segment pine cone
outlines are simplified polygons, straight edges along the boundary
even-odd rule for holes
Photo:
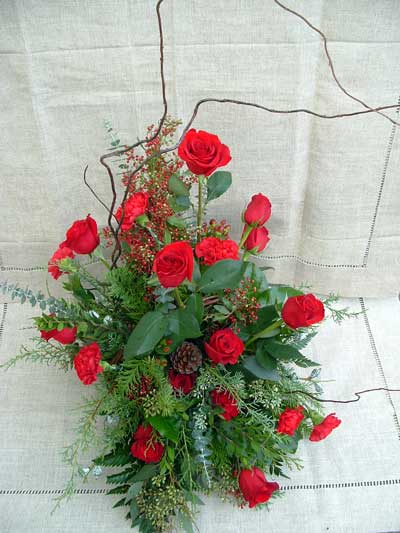
[[[201,366],[202,362],[202,354],[199,348],[194,344],[190,342],[184,342],[175,352],[171,357],[174,370],[182,374],[190,374],[196,371]]]

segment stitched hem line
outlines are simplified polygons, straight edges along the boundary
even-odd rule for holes
[[[389,388],[385,373],[384,372],[382,364],[376,345],[366,310],[364,298],[360,296],[359,300],[364,319],[364,323],[367,330],[368,335],[372,352],[374,356],[380,376],[381,376],[382,382],[385,388]],[[400,425],[395,406],[392,399],[390,391],[384,391],[387,398],[392,408],[393,412],[393,417],[397,435],[400,441]]]

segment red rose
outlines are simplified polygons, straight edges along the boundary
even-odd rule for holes
[[[261,226],[270,218],[271,212],[271,204],[269,199],[265,196],[260,193],[253,196],[244,213],[244,219],[247,225],[256,225]]]
[[[214,363],[219,363],[224,365],[229,364],[236,364],[237,360],[244,350],[244,344],[240,338],[229,328],[225,328],[217,331],[211,336],[209,343],[205,343],[205,350],[207,354]]]
[[[278,433],[286,434],[294,437],[294,434],[304,417],[303,413],[304,409],[301,405],[293,409],[287,408],[281,413],[278,423],[277,428]]]
[[[229,149],[226,145],[222,144],[218,136],[209,133],[201,130],[197,132],[195,129],[190,129],[186,134],[178,149],[178,154],[181,159],[185,161],[190,171],[197,175],[202,175],[209,176],[218,168],[224,166],[230,162],[231,158]]]
[[[186,242],[175,242],[165,246],[165,247],[156,254],[153,265],[153,270],[156,274],[162,286],[166,288],[171,287],[176,287],[182,283],[186,278],[191,282],[194,266],[194,262],[193,251],[190,245]]]
[[[140,425],[135,433],[133,437],[134,441],[131,447],[131,455],[147,463],[159,462],[163,455],[164,451],[164,446],[159,442],[156,439],[157,434],[153,433],[153,428],[148,425]]]
[[[99,346],[95,341],[93,343],[82,348],[74,358],[74,367],[79,378],[85,386],[97,381],[97,374],[101,373],[104,371],[100,364],[102,356]]]
[[[48,271],[53,277],[56,281],[64,272],[58,267],[58,262],[65,258],[69,258],[74,259],[75,255],[69,247],[65,246],[57,249],[50,259],[48,263]]]
[[[130,229],[138,216],[145,214],[148,206],[148,200],[149,196],[148,193],[142,192],[137,192],[132,195],[125,203],[124,216],[123,221],[121,225],[121,230],[126,231]],[[116,219],[120,222],[122,214],[122,205],[117,208],[116,214]]]
[[[99,245],[100,241],[98,234],[97,223],[89,214],[85,219],[75,221],[67,231],[66,236],[66,240],[60,244],[61,248],[66,246],[78,254],[90,254]]]
[[[264,250],[270,240],[268,230],[264,226],[256,227],[251,230],[243,246],[248,250],[253,250],[256,248],[255,252],[260,253]],[[249,227],[245,226],[244,231]]]
[[[319,441],[324,439],[337,427],[341,424],[341,420],[336,417],[334,413],[330,413],[332,414],[327,415],[325,419],[319,424],[314,427],[310,436],[309,441]]]
[[[223,412],[221,415],[224,419],[228,421],[235,417],[239,415],[239,411],[237,407],[237,402],[228,392],[216,389],[214,389],[210,394],[211,400],[213,405],[219,406],[223,408]]]
[[[40,330],[41,337],[47,341],[53,339],[64,345],[71,344],[75,342],[77,330],[77,326],[72,328],[64,328],[59,331],[55,329],[48,331]]]
[[[183,394],[188,394],[193,389],[196,379],[196,373],[186,374],[182,374],[178,373],[171,369],[168,373],[168,378],[170,383],[176,392],[180,392]]]
[[[245,500],[249,503],[249,507],[252,508],[258,504],[267,502],[275,491],[279,490],[279,484],[275,482],[268,482],[265,477],[264,473],[258,467],[253,467],[249,469],[242,470],[239,475],[239,486]]]
[[[312,294],[289,297],[283,306],[281,314],[282,318],[287,325],[293,329],[301,327],[306,327],[319,322],[323,320],[325,315],[323,303]]]
[[[209,266],[223,259],[228,259],[239,260],[238,249],[237,243],[229,239],[224,240],[214,237],[206,237],[201,242],[196,245],[195,250],[196,256],[203,259],[204,264]]]

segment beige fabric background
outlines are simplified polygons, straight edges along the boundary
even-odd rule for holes
[[[48,276],[39,266],[46,263],[71,221],[90,213],[105,224],[104,213],[83,185],[82,170],[88,162],[90,180],[102,197],[107,198],[109,183],[97,159],[108,145],[102,121],[109,118],[125,143],[143,134],[146,125],[160,117],[157,35],[153,0],[1,0],[0,5],[0,134],[1,186],[0,261],[1,278],[42,289]],[[398,292],[400,231],[399,132],[378,115],[326,122],[304,116],[276,116],[237,107],[210,105],[202,109],[194,126],[215,132],[232,148],[234,188],[212,213],[235,221],[234,234],[239,234],[238,215],[251,194],[262,191],[270,196],[274,210],[268,225],[272,238],[263,258],[275,266],[274,281],[311,283],[317,292],[339,291],[343,296],[389,296]],[[331,79],[319,38],[299,21],[267,0],[164,0],[166,72],[171,113],[186,120],[198,98],[210,96],[246,99],[281,108],[306,107],[329,113],[359,110],[359,106],[340,93]],[[305,468],[282,482],[286,497],[267,511],[235,510],[211,498],[198,519],[200,533],[235,532],[318,533],[322,531],[368,533],[400,531],[399,395],[379,392],[366,396],[360,403],[333,407],[344,423],[326,442],[301,445]],[[128,531],[121,509],[111,510],[103,476],[84,487],[71,503],[51,517],[52,499],[68,480],[68,469],[61,464],[60,449],[71,441],[75,419],[70,410],[85,391],[74,375],[38,366],[22,365],[0,376],[0,532],[20,533]],[[339,77],[350,90],[373,105],[398,103],[400,92],[400,6],[397,0],[286,0],[326,32]],[[323,363],[326,395],[335,398],[349,398],[353,391],[374,386],[399,387],[400,304],[396,297],[374,300],[359,298],[346,301],[363,315],[341,327],[327,323],[311,347],[311,356]],[[2,297],[0,307],[0,363],[12,356],[31,335],[31,310]],[[50,281],[52,293],[57,285]]]
[[[104,212],[83,185],[82,170],[88,162],[90,180],[104,199],[110,193],[107,178],[97,159],[109,144],[101,121],[109,118],[125,143],[142,136],[147,124],[157,121],[161,113],[155,0],[3,0],[0,4],[1,122],[1,209],[0,248],[3,270],[29,269],[46,261],[71,221],[90,212],[105,224]],[[277,267],[273,280],[296,283],[306,280],[322,293],[336,290],[347,296],[374,296],[395,294],[400,267],[400,183],[398,176],[400,157],[399,134],[393,126],[377,114],[329,122],[303,115],[275,116],[253,109],[210,104],[201,109],[194,126],[215,132],[231,147],[234,188],[213,212],[234,222],[234,235],[239,233],[239,213],[252,193],[262,191],[272,198],[274,212],[268,225],[272,238],[263,258]],[[319,37],[300,21],[268,0],[166,0],[162,7],[165,29],[166,75],[171,112],[186,121],[197,99],[209,96],[245,99],[280,108],[308,107],[321,112],[333,113],[359,110],[361,106],[345,97],[332,81]],[[287,0],[289,5],[303,13],[326,32],[338,75],[345,86],[372,105],[397,103],[400,93],[400,7],[397,0],[319,0],[299,1]]]

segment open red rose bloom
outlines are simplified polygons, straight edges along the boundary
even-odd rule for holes
[[[160,148],[169,142],[177,124],[169,121],[157,137],[144,145],[145,154],[126,151],[126,167],[151,157],[151,165],[143,165],[133,179],[123,175],[126,192],[108,227],[99,233],[97,223],[91,216],[74,221],[48,263],[51,283],[61,282],[69,294],[63,299],[31,293],[24,297],[43,311],[34,319],[39,332],[35,357],[75,371],[75,377],[94,392],[83,408],[83,426],[87,440],[99,430],[102,454],[92,461],[96,467],[115,467],[106,478],[120,496],[117,506],[127,505],[131,523],[142,531],[163,531],[177,515],[193,521],[189,505],[198,500],[196,493],[212,489],[248,507],[270,503],[279,488],[278,477],[288,475],[299,440],[319,441],[328,437],[341,422],[333,413],[325,418],[318,402],[320,392],[318,364],[301,352],[314,335],[318,324],[332,311],[329,299],[322,299],[293,287],[271,285],[254,259],[275,238],[266,227],[271,216],[271,201],[262,193],[253,194],[242,214],[242,227],[233,235],[226,220],[205,219],[205,209],[229,189],[233,176],[224,167],[231,161],[230,149],[214,134],[189,129],[176,153],[158,154]],[[88,258],[79,256],[90,254],[105,270],[96,276]],[[296,376],[295,367],[310,368],[309,376],[302,380]],[[331,437],[340,447],[340,432]]]

